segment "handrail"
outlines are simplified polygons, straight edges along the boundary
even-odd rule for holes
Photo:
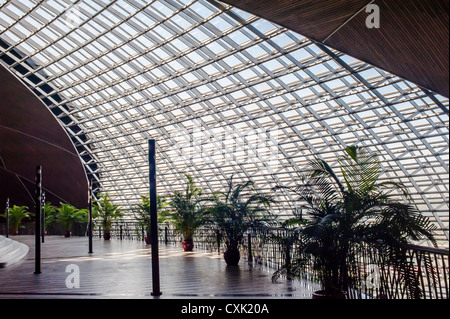
[[[409,244],[408,243],[407,248],[415,250],[418,250],[431,253],[446,255],[449,255],[449,249],[438,248],[434,247],[422,246],[413,244]]]

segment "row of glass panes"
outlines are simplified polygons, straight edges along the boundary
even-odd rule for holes
[[[275,115],[280,123],[283,117],[294,125],[304,134],[314,134],[318,131],[312,125],[315,123],[316,119],[307,120],[308,117],[290,111]],[[369,117],[365,111],[361,111],[366,115],[364,118],[368,127],[377,128],[392,127],[395,132],[395,124],[399,124],[398,133],[404,132],[406,128],[402,121],[395,121],[387,117],[389,113],[384,116],[373,115]],[[117,133],[123,134],[125,131],[135,132],[136,128],[132,126],[126,118],[120,122],[111,118],[98,118],[99,123],[92,122],[91,131],[86,124],[87,132],[94,134],[100,134],[98,138],[101,138],[101,130],[109,127],[112,129],[121,123],[127,123],[128,128]],[[330,119],[326,117],[323,121],[329,122],[329,127],[334,129],[331,131],[344,131],[348,129],[348,123],[353,122],[354,126],[358,124],[347,115],[345,113]],[[418,118],[410,118],[415,127],[420,130],[427,130],[428,122],[435,125],[440,122],[444,124],[440,118],[430,114],[429,116],[416,114]],[[163,121],[161,117],[158,121],[159,128],[171,125],[170,118]],[[189,113],[184,121],[188,126],[197,127],[193,124],[189,125]],[[265,114],[265,119],[274,121],[274,118],[267,118],[267,114]],[[175,132],[179,129],[175,126],[171,132]],[[113,138],[115,134],[109,135],[105,138]],[[139,138],[139,135],[133,135],[133,138]],[[227,123],[222,123],[222,126],[227,126]],[[283,124],[279,124],[278,127],[283,127]],[[239,111],[240,115],[242,118],[243,114]],[[263,122],[264,119],[257,119]],[[142,129],[145,130],[145,125]],[[412,109],[411,106],[408,111]],[[372,123],[376,124],[375,127]]]
[[[118,85],[117,89],[114,89],[115,93],[113,94],[122,94],[130,89],[133,92],[137,92],[145,88],[151,89],[153,87],[151,85],[143,84],[142,81],[139,81],[135,84],[132,83],[133,79],[124,77],[120,82],[113,80],[104,83],[107,84],[114,83],[115,86]],[[92,86],[93,90],[88,87],[81,91],[75,86],[70,89],[71,93],[69,93],[68,98],[76,96],[74,97],[80,98],[80,96],[86,95],[90,92],[94,92],[96,86]],[[165,89],[162,91],[158,90],[156,86],[157,91],[152,92],[150,91],[152,97],[157,97],[158,95],[166,93],[167,89]],[[204,75],[208,74],[212,74],[211,70],[207,70],[207,71],[199,73],[197,71],[194,73]],[[184,90],[186,90],[188,84],[186,81],[183,85]],[[203,82],[203,78],[198,75],[196,77]],[[182,79],[182,76],[176,79],[178,81]],[[261,70],[256,73],[262,74],[260,73],[265,71]],[[67,84],[72,84],[72,82],[68,80]],[[152,80],[146,83],[154,83]],[[107,95],[113,95],[110,91]],[[148,78],[148,73],[144,75]],[[198,86],[202,86],[201,82]],[[131,83],[134,86],[130,86]],[[101,85],[100,88],[104,88]],[[192,89],[190,86],[188,89]],[[61,93],[65,93],[62,90]],[[192,74],[191,72],[187,74]],[[255,70],[257,69],[251,68]],[[167,79],[164,80],[167,81]]]
[[[52,62],[53,64],[56,57],[57,56],[53,56],[51,59],[49,59],[47,60]],[[117,39],[112,39],[115,40],[111,42],[115,43],[118,44],[118,43]],[[124,52],[129,51],[130,51],[130,48],[125,48]],[[41,49],[43,47],[42,42],[38,47]],[[76,37],[78,41],[78,43],[80,38],[79,36]],[[69,47],[71,46],[63,45],[63,47]],[[147,47],[148,49],[148,45],[145,45],[144,48]],[[118,45],[116,46],[120,48],[120,46]],[[99,56],[95,57],[97,59],[98,57]],[[37,59],[38,61],[40,60],[38,59]],[[66,36],[65,39],[67,38]],[[83,38],[82,36],[81,38]],[[23,36],[22,37],[23,39]],[[120,41],[119,42],[120,44]],[[78,49],[77,50],[78,52]],[[45,65],[45,62],[44,63]]]
[[[117,110],[121,112],[125,111],[130,112],[130,116],[131,117],[133,117],[133,114],[131,112],[133,112],[132,110],[134,110],[134,115],[135,113],[136,115],[136,110],[133,108],[128,107],[128,108],[124,110],[124,109],[121,108]],[[100,112],[98,113],[98,117],[99,117],[104,114],[106,113],[102,112],[104,113]],[[113,111],[116,109],[114,108],[112,108],[109,110]],[[325,105],[323,104],[315,104],[318,105]],[[109,104],[105,104],[106,107]],[[151,115],[151,114],[152,113],[148,114]],[[95,120],[95,117],[94,118]]]
[[[315,154],[331,161],[342,151],[342,146],[351,144],[368,145],[382,156],[386,178],[400,179],[411,188],[414,198],[425,214],[435,214],[438,222],[449,222],[440,216],[448,189],[445,171],[448,166],[448,117],[414,85],[344,55],[339,56],[372,87],[366,88],[352,75],[308,40],[265,21],[234,9],[230,15],[219,3],[216,7],[206,1],[178,2],[172,1],[130,2],[116,1],[102,6],[100,0],[81,4],[82,22],[89,21],[73,31],[65,30],[62,19],[54,10],[61,2],[48,9],[48,3],[41,3],[34,11],[35,1],[21,2],[14,0],[0,8],[0,36],[41,64],[37,68],[27,67],[29,71],[54,86],[65,100],[54,105],[68,104],[73,125],[81,127],[88,140],[77,143],[89,145],[98,164],[104,189],[118,195],[118,200],[128,202],[145,189],[146,159],[146,139],[155,137],[159,143],[161,165],[159,169],[165,175],[161,183],[166,193],[179,186],[180,170],[192,170],[208,187],[224,186],[224,179],[234,172],[242,178],[259,173],[255,177],[266,191],[277,181],[291,183],[296,180],[297,172]],[[265,172],[262,157],[234,159],[207,153],[217,147],[235,151],[242,138],[237,136],[235,141],[224,141],[219,130],[227,127],[231,130],[263,128],[277,128],[279,132],[277,147],[281,155],[275,174]],[[205,128],[202,144],[191,146],[189,141],[180,142],[176,134],[189,134],[198,126]],[[195,152],[203,149],[205,157],[195,158]],[[181,144],[185,146],[184,153],[173,149]],[[447,108],[449,99],[437,96]],[[41,91],[43,97],[52,95]]]

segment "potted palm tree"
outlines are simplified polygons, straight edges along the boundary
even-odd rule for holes
[[[321,291],[315,293],[312,298],[344,298],[346,292],[354,280],[350,266],[356,264],[356,248],[362,245],[376,249],[390,267],[399,267],[405,271],[406,257],[404,248],[410,241],[427,238],[434,243],[432,232],[436,227],[412,206],[399,200],[399,196],[408,197],[404,184],[392,181],[378,181],[381,174],[381,165],[377,154],[356,146],[350,146],[345,149],[344,155],[337,160],[343,181],[325,160],[317,159],[310,161],[310,170],[301,184],[293,187],[276,187],[290,190],[298,196],[301,203],[301,208],[309,217],[306,224],[299,229],[302,247],[301,252],[291,263],[275,273],[275,277],[284,271],[294,276],[301,276],[312,267],[317,275],[323,287]],[[405,274],[404,279],[407,280],[409,276]],[[395,196],[393,190],[399,191]]]
[[[147,236],[143,237],[147,245],[151,244],[151,238],[150,234],[151,230],[150,202],[149,196],[141,195],[141,203],[135,206],[134,216],[138,222],[139,226],[145,229]],[[158,223],[164,221],[165,207],[169,204],[166,198],[162,196],[158,195],[157,198]]]
[[[176,231],[183,236],[182,246],[185,251],[192,251],[194,247],[193,237],[196,230],[205,223],[204,213],[205,212],[201,204],[201,197],[202,192],[200,188],[196,187],[192,177],[186,174],[187,182],[186,188],[183,192],[179,191],[174,191],[170,198],[170,204],[171,210],[167,210],[166,218],[171,221]]]
[[[9,222],[10,230],[12,235],[18,235],[18,231],[21,225],[23,219],[26,218],[30,217],[28,211],[28,207],[26,206],[21,206],[13,205],[13,207],[9,208],[8,212],[9,216]],[[0,216],[7,218],[6,217],[6,213],[5,213]]]
[[[215,192],[211,198],[212,204],[208,209],[211,221],[217,228],[221,236],[224,240],[225,247],[224,258],[227,264],[234,266],[238,265],[240,258],[240,247],[244,240],[244,235],[246,231],[255,226],[255,228],[267,225],[275,219],[269,212],[270,205],[274,202],[271,196],[263,194],[256,189],[254,182],[250,181],[243,183],[234,184],[232,176],[228,182],[228,189],[224,192]]]
[[[45,202],[43,209],[45,217],[44,226],[44,232],[46,233],[49,226],[54,222],[56,217],[55,213],[57,212],[57,207],[51,204],[53,203],[50,202]]]
[[[103,229],[103,238],[106,240],[110,240],[111,236],[111,230],[113,221],[123,216],[123,214],[120,209],[118,205],[113,204],[108,194],[106,193],[99,193],[96,200],[94,201],[93,208],[93,215],[100,219],[100,222]]]
[[[73,225],[77,223],[87,222],[86,210],[80,210],[69,204],[63,203],[57,209],[56,221],[62,224],[64,231],[64,237],[70,237]]]

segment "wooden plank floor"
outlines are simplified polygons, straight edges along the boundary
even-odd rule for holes
[[[87,238],[66,238],[58,236],[48,236],[42,246],[42,255],[41,274],[34,274],[34,236],[18,236],[13,238],[30,246],[30,251],[26,259],[10,267],[0,269],[0,298],[152,298],[151,261],[150,247],[139,241],[117,240],[105,241],[101,239],[93,239],[93,254],[88,254]],[[317,290],[318,287],[307,282],[280,280],[276,283],[272,283],[271,276],[274,270],[249,264],[245,259],[241,260],[239,267],[227,267],[221,255],[202,251],[184,252],[181,247],[161,244],[160,253],[161,290],[163,294],[160,298],[172,299],[177,298],[279,298],[310,299],[312,291]],[[76,283],[71,279],[74,274],[66,267],[74,264],[79,270],[79,288],[68,288],[65,282]]]

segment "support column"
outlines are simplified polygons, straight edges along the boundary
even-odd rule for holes
[[[159,296],[163,293],[160,290],[160,281],[159,262],[158,239],[157,209],[157,203],[156,180],[156,149],[155,140],[149,140],[149,180],[150,190],[149,194],[150,204],[151,233],[151,243],[152,265],[152,276],[153,290],[151,295],[155,296]]]
[[[36,183],[35,200],[35,270],[34,274],[41,274],[41,243],[40,239],[41,233],[41,206],[42,184],[42,166],[37,166],[36,171],[36,178],[35,185]]]
[[[10,237],[9,236],[9,198],[8,196],[6,203],[6,238]]]
[[[41,213],[42,211],[41,220],[41,228],[42,226],[41,233],[41,242],[44,243],[45,241],[45,217],[46,219],[45,212],[45,192],[42,192],[41,201]]]
[[[88,197],[89,221],[89,227],[88,231],[89,239],[89,249],[88,253],[93,253],[93,225],[92,206],[92,196],[93,198],[92,189],[92,181],[89,181],[89,189],[88,193],[89,199]]]

